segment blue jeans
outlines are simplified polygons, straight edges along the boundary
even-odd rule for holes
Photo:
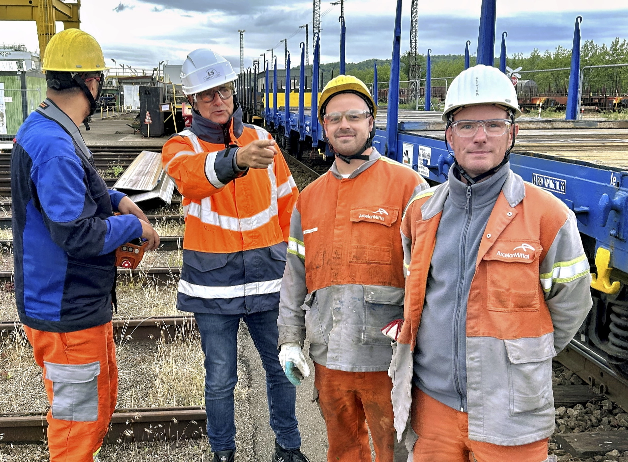
[[[234,390],[237,382],[237,335],[240,319],[244,320],[261,358],[266,374],[267,394],[271,428],[274,432],[278,443],[285,449],[293,449],[301,447],[301,439],[295,414],[296,388],[287,379],[279,362],[277,345],[278,337],[277,319],[278,309],[243,315],[232,315],[201,313],[194,314],[201,336],[201,343],[205,358],[205,400],[207,416],[207,433],[213,451],[235,450]]]

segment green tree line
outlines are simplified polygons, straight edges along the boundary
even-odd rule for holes
[[[628,94],[628,43],[626,39],[615,38],[609,47],[605,44],[597,45],[591,40],[584,41],[581,46],[581,67],[583,79],[583,94],[594,94],[616,96]],[[539,93],[567,94],[571,61],[571,50],[559,46],[553,51],[541,52],[535,47],[528,57],[519,52],[508,57],[505,64],[512,69],[520,68],[521,80],[533,80],[537,85]],[[464,55],[431,55],[431,66],[432,88],[445,85],[445,78],[448,85],[464,68]],[[369,84],[373,82],[374,64],[377,61],[378,73],[378,81],[382,86],[386,86],[390,76],[391,60],[378,60],[370,59],[357,63],[346,63],[346,73],[357,77]],[[321,64],[322,84],[339,74],[339,62]],[[400,81],[407,81],[411,63],[409,52],[401,56]],[[426,71],[426,55],[418,55],[417,62],[421,79],[425,79]],[[476,58],[471,55],[470,65],[475,66]],[[499,56],[496,56],[494,66],[499,67]],[[565,69],[548,72],[542,72],[551,69]],[[311,65],[306,74],[311,75]],[[621,65],[625,66],[610,67],[610,65]]]

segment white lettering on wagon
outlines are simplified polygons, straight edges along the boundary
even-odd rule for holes
[[[532,183],[537,186],[548,191],[557,193],[562,194],[566,194],[566,180],[564,180],[534,173],[532,175]]]

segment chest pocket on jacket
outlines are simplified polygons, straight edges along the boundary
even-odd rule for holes
[[[538,259],[542,249],[539,241],[503,240],[495,243],[489,250],[483,259],[486,263],[488,292],[487,307],[489,311],[539,311],[540,286],[539,263]]]
[[[355,208],[350,211],[351,229],[351,248],[350,263],[368,263],[391,264],[392,260],[393,239],[399,238],[398,223],[399,208],[384,206],[375,206],[367,208]]]

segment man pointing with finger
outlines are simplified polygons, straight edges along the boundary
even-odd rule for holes
[[[266,376],[270,424],[276,436],[274,461],[301,462],[308,460],[300,451],[301,440],[295,415],[296,390],[283,373],[277,352],[278,330],[277,325],[279,294],[285,263],[291,213],[298,194],[293,178],[273,139],[263,128],[243,124],[242,112],[234,93],[233,82],[237,77],[228,61],[208,49],[198,49],[189,54],[182,67],[182,87],[193,109],[192,126],[166,141],[162,153],[164,168],[173,179],[182,195],[186,225],[184,234],[183,266],[179,283],[177,305],[179,310],[193,312],[201,334],[201,343],[205,357],[205,399],[207,415],[207,431],[215,462],[233,462],[235,450],[234,389],[237,382],[237,335],[240,319],[244,321],[260,355]]]

